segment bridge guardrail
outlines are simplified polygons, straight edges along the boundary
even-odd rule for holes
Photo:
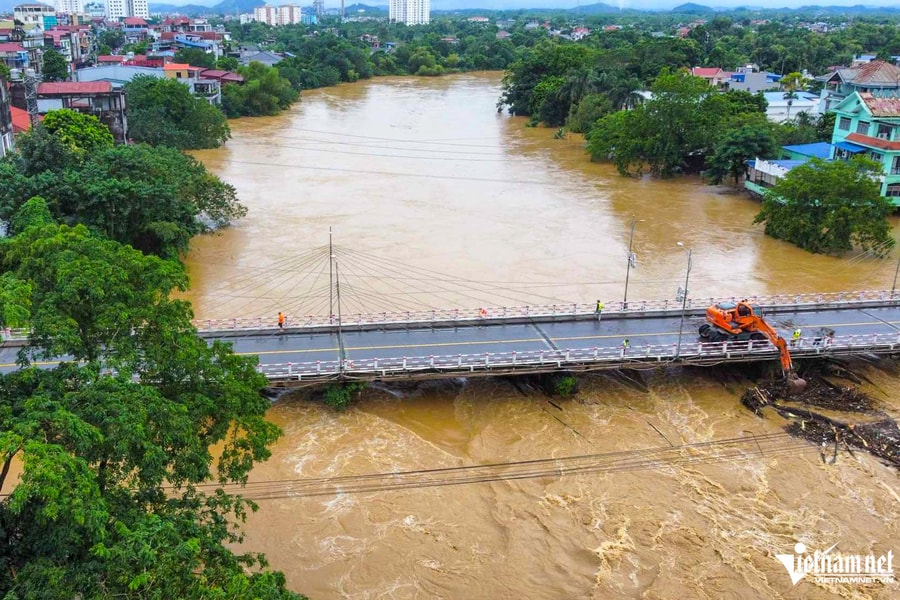
[[[416,311],[388,311],[376,313],[360,313],[343,316],[342,320],[326,315],[287,316],[285,327],[291,329],[337,326],[339,322],[343,326],[406,324],[415,325],[435,323],[468,321],[474,322],[520,318],[540,318],[568,316],[589,316],[595,314],[596,305],[583,303],[459,309],[439,309]],[[719,297],[702,297],[688,298],[686,309],[691,310],[704,309],[708,306],[720,302],[745,300],[765,308],[779,307],[808,306],[820,304],[851,304],[863,302],[885,302],[893,300],[900,301],[900,294],[885,290]],[[277,329],[277,321],[271,317],[240,317],[223,319],[197,319],[193,324],[202,332],[235,331],[250,329]],[[681,309],[681,303],[674,300],[642,300],[625,303],[618,301],[605,303],[603,314],[638,314]]]
[[[363,359],[328,360],[293,363],[258,364],[257,370],[273,380],[306,380],[321,379],[342,375],[354,377],[401,375],[421,371],[457,373],[536,367],[561,368],[574,365],[644,363],[678,362],[686,364],[719,361],[745,361],[752,357],[777,359],[778,351],[767,339],[747,342],[702,342],[683,344],[679,353],[675,344],[617,347],[600,347],[556,350],[493,352],[474,354],[437,355]],[[900,351],[900,333],[856,335],[816,339],[801,339],[791,350],[792,356],[799,358],[835,353]]]
[[[488,307],[472,309],[437,309],[421,311],[400,311],[347,315],[340,322],[341,326],[420,325],[454,322],[477,322],[521,318],[586,317],[595,314],[596,304],[571,303],[561,304],[505,307]],[[862,291],[720,297],[704,297],[688,298],[686,310],[698,310],[719,302],[745,300],[765,308],[783,308],[822,305],[851,305],[860,303],[900,301],[900,293],[883,290]],[[277,330],[277,321],[269,317],[238,317],[225,319],[196,319],[192,322],[199,331],[210,333],[249,330]],[[673,300],[642,300],[625,303],[620,301],[605,303],[603,315],[616,315],[643,314],[681,309],[681,303]],[[308,315],[300,318],[287,316],[285,326],[289,329],[320,328],[338,325],[339,319],[325,315]],[[2,341],[22,341],[27,339],[28,329],[8,329],[2,330]]]

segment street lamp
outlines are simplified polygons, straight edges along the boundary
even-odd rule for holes
[[[626,277],[623,304],[623,308],[627,310],[627,296],[630,272],[631,269],[636,267],[636,256],[632,251],[635,226],[637,222],[644,222],[644,219],[637,220],[633,214],[630,229],[630,234],[626,268]]]
[[[682,306],[681,315],[678,338],[675,357],[676,359],[680,356],[680,352],[683,330],[688,293],[689,277],[692,265],[692,248],[686,248],[682,242],[677,242],[677,246],[681,248],[687,255],[687,265],[684,288],[682,296]]]

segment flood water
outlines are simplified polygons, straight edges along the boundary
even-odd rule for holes
[[[553,130],[525,127],[525,120],[496,113],[501,73],[482,73],[433,78],[385,78],[304,93],[303,101],[282,116],[232,121],[233,138],[226,147],[196,154],[211,170],[236,187],[250,214],[223,234],[195,238],[188,262],[194,289],[188,294],[199,318],[321,314],[329,311],[328,229],[333,228],[344,313],[622,299],[631,216],[638,267],[630,274],[629,300],[671,298],[683,283],[688,258],[676,242],[693,249],[692,297],[891,288],[897,262],[860,257],[818,257],[766,237],[752,221],[759,204],[730,188],[705,186],[699,179],[625,179],[609,165],[589,163],[580,139],[553,140]],[[900,552],[900,482],[896,473],[868,455],[841,453],[835,465],[824,465],[815,447],[791,454],[596,474],[309,498],[273,497],[249,520],[243,549],[266,552],[272,566],[285,572],[291,587],[314,598],[891,598],[899,585],[801,583],[794,587],[775,554],[791,554],[796,541],[821,551],[836,543],[846,554]],[[600,374],[584,377],[577,397],[552,404],[539,394],[525,394],[503,380],[475,380],[399,390],[370,389],[350,411],[339,415],[298,397],[279,400],[268,414],[285,432],[269,461],[254,470],[251,481],[354,475],[636,450],[779,432],[784,422],[773,414],[757,419],[737,401],[750,382],[721,372],[646,372],[649,392]],[[889,369],[869,368],[867,389],[894,418],[900,416],[900,378]]]

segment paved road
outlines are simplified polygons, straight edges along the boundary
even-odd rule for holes
[[[647,345],[676,344],[680,320],[678,316],[651,316],[618,318],[610,316],[601,321],[587,320],[516,324],[486,323],[482,325],[450,328],[425,328],[401,330],[350,331],[342,333],[346,357],[350,360],[478,354],[498,352],[618,347],[627,336],[634,349]],[[805,338],[812,338],[819,327],[831,327],[839,336],[900,333],[900,305],[870,308],[846,308],[811,311],[767,312],[766,317],[787,340],[793,328],[802,327]],[[252,335],[223,338],[234,345],[235,352],[242,355],[258,355],[260,364],[297,363],[337,360],[339,356],[338,338],[334,332],[308,333],[280,332],[276,330]],[[682,344],[698,341],[697,332],[704,319],[702,315],[694,315],[685,320]],[[0,348],[0,372],[14,369],[18,348]]]

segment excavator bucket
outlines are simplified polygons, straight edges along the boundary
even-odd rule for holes
[[[793,375],[786,378],[786,394],[789,396],[797,395],[803,392],[807,386],[806,380]]]

